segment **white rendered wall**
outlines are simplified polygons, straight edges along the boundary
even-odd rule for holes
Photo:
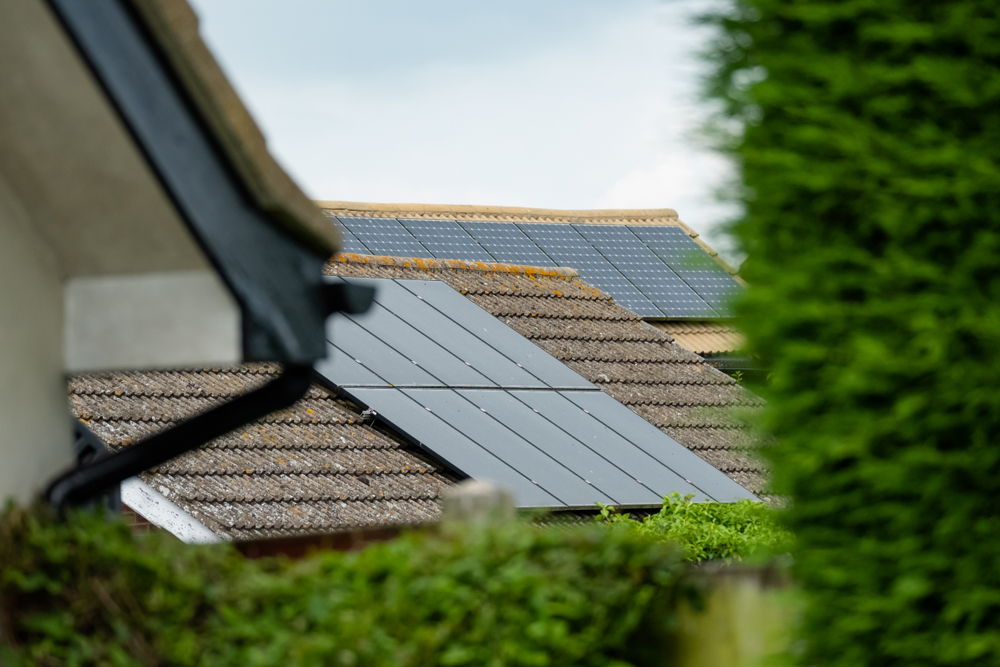
[[[26,503],[55,474],[73,462],[71,420],[67,407],[67,392],[63,369],[63,289],[59,268],[51,251],[35,231],[5,182],[0,177],[0,502],[10,497]]]

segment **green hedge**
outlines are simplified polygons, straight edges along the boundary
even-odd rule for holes
[[[493,528],[419,532],[354,553],[325,552],[297,562],[271,559],[246,560],[231,546],[189,547],[162,533],[134,538],[121,522],[76,514],[66,523],[54,522],[43,513],[12,509],[0,519],[0,626],[8,644],[2,664],[79,665],[402,665],[654,665],[662,661],[662,642],[673,622],[678,596],[687,595],[682,551],[671,544],[620,526],[534,527],[517,522]]]
[[[744,275],[752,287],[740,310],[750,349],[771,367],[771,384],[754,388],[771,401],[764,424],[781,442],[773,453],[776,490],[793,498],[786,519],[796,535],[796,572],[810,600],[803,665],[1000,665],[1000,4],[992,0],[740,0],[731,14],[715,19],[722,29],[713,53],[716,70],[710,92],[724,103],[728,120],[716,128],[746,127],[727,139],[742,167],[743,179],[733,190],[748,212],[735,228],[750,254]]]
[[[733,503],[694,503],[691,495],[683,497],[675,493],[665,498],[661,510],[640,520],[631,519],[628,514],[622,514],[609,507],[601,507],[601,519],[611,524],[627,526],[645,535],[674,542],[682,547],[687,560],[697,562],[709,560],[742,561],[746,559],[764,560],[784,553],[790,548],[791,536],[777,524],[774,511],[761,503],[744,500]]]

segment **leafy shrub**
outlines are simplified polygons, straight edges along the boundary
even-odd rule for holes
[[[769,400],[764,424],[780,443],[772,452],[775,490],[793,498],[784,516],[796,535],[795,570],[809,598],[805,665],[996,665],[1000,658],[1000,271],[1000,3],[984,0],[841,0],[738,0],[732,12],[715,19],[720,28],[711,91],[724,104],[730,127],[743,127],[727,140],[742,167],[743,181],[733,192],[746,206],[746,217],[734,227],[751,256],[742,273],[752,286],[740,310],[750,351],[767,361],[774,375],[768,386],[754,388]]]
[[[245,559],[229,545],[190,547],[161,532],[134,539],[123,524],[82,513],[65,522],[56,522],[44,512],[10,508],[0,519],[0,624],[8,646],[5,664],[80,665],[617,665],[655,664],[661,657],[660,641],[671,627],[676,600],[682,593],[683,554],[673,545],[626,528],[591,525],[542,529],[519,523],[463,531],[418,531],[356,553],[323,552],[301,561]]]
[[[749,558],[763,558],[788,551],[791,536],[776,523],[775,511],[760,503],[744,500],[733,503],[694,503],[691,495],[683,497],[675,493],[666,498],[660,511],[641,520],[632,519],[626,514],[620,514],[611,507],[602,507],[600,519],[609,523],[627,526],[641,533],[674,542],[682,546],[686,560],[691,561],[718,560],[743,560]]]

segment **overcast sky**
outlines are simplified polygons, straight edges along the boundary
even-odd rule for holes
[[[705,68],[696,56],[711,34],[690,24],[690,18],[704,9],[706,0],[420,0],[193,0],[207,41],[265,133],[274,154],[313,199],[401,203],[483,204],[558,208],[672,208],[726,257],[729,243],[712,229],[734,212],[714,200],[714,192],[731,174],[728,162],[701,146],[696,133],[708,110],[698,99],[699,76]]]

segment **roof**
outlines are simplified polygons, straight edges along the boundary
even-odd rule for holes
[[[359,410],[316,383],[305,398],[291,408],[214,441],[142,475],[143,480],[224,538],[242,540],[330,532],[349,528],[414,524],[434,521],[438,516],[437,499],[452,482],[448,472],[408,447],[400,439],[359,422]],[[581,281],[572,269],[554,269],[456,261],[341,255],[328,264],[328,274],[359,277],[442,280],[758,496],[765,485],[765,470],[752,452],[759,445],[732,410],[756,410],[763,402],[695,354],[673,343],[669,336],[613,302],[609,296]],[[71,378],[71,410],[114,450],[267,381],[278,372],[273,365],[247,365],[236,368],[165,372],[96,374]]]
[[[257,205],[272,215],[273,220],[314,251],[328,256],[340,246],[337,230],[331,228],[320,212],[270,155],[264,137],[201,38],[198,29],[198,18],[185,0],[128,0],[131,6],[154,40],[211,133]]]
[[[676,343],[687,349],[700,355],[713,354],[727,354],[743,348],[745,344],[745,336],[734,327],[729,325],[712,322],[692,322],[658,321],[652,322],[653,326],[671,336]]]
[[[348,527],[385,526],[432,522],[438,518],[437,498],[450,481],[399,441],[361,423],[358,411],[317,384],[296,405],[242,428],[144,473],[140,478],[224,539],[247,540],[329,532]],[[106,373],[76,376],[70,379],[70,405],[73,415],[80,419],[114,451],[267,382],[279,373],[276,365],[256,364],[237,367],[169,372]]]
[[[334,201],[316,201],[316,205],[327,215],[341,217],[401,218],[524,223],[559,223],[570,224],[678,226],[729,273],[745,286],[745,282],[737,276],[737,270],[720,258],[717,252],[701,239],[696,231],[680,220],[677,211],[669,208],[657,209],[613,209],[567,210],[500,206],[415,204],[392,204]]]

